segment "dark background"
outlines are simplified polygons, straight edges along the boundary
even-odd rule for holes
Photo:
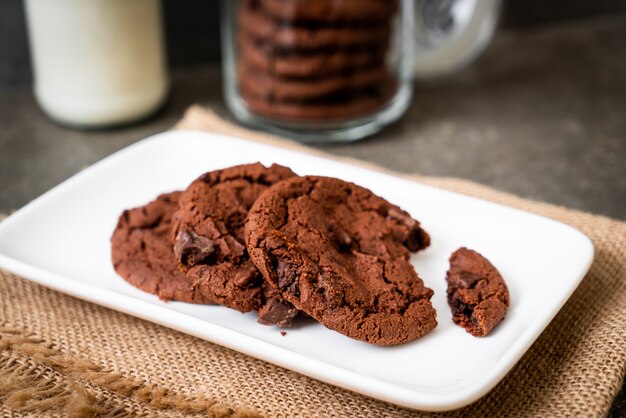
[[[219,60],[219,0],[162,0],[167,40],[169,65],[173,68],[203,64]],[[505,0],[501,25],[505,27],[538,25],[557,21],[618,12],[626,13],[626,0]],[[23,0],[0,0],[0,90],[25,84],[31,82],[30,62]]]

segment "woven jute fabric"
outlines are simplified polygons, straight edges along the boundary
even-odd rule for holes
[[[205,341],[50,290],[0,270],[0,416],[251,416],[302,417],[348,416],[369,417],[424,416],[496,416],[577,417],[606,415],[626,373],[626,223],[598,216],[527,200],[459,179],[403,176],[419,182],[467,194],[536,213],[567,223],[581,230],[593,240],[596,249],[595,260],[591,269],[569,301],[511,372],[489,394],[468,407],[443,414],[430,414],[409,410],[343,390]],[[312,150],[232,125],[206,110],[194,106],[176,128],[221,132],[311,152]]]

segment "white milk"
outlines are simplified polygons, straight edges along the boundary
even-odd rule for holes
[[[95,127],[125,123],[144,117],[159,107],[167,95],[168,85],[160,7],[159,0],[26,0],[26,7],[35,82],[35,95],[40,105],[49,116],[58,121],[66,124]]]

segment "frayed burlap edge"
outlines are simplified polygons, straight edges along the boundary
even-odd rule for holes
[[[142,415],[149,415],[156,410],[163,412],[171,411],[175,416],[182,413],[189,415],[241,418],[259,416],[255,411],[229,408],[201,395],[188,399],[164,389],[104,368],[88,360],[61,352],[36,336],[24,334],[24,329],[0,326],[0,403],[6,408],[22,412],[59,413],[73,417],[91,417],[96,416],[121,418]]]

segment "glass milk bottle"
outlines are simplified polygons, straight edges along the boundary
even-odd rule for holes
[[[33,68],[35,97],[47,115],[60,123],[83,127],[101,127],[128,123],[147,116],[158,108],[167,96],[168,86],[160,5],[159,0],[25,0]]]

